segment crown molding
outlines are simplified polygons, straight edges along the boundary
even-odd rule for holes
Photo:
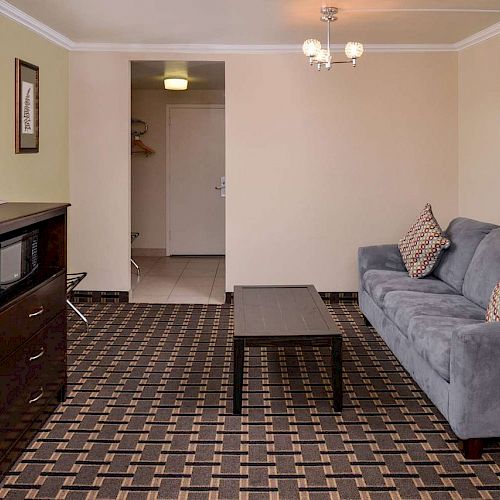
[[[443,13],[500,13],[500,9],[491,9],[469,8],[361,8],[357,9],[355,8],[346,8],[344,9],[339,9],[339,12],[346,13],[396,13],[400,12],[407,13],[436,13],[434,12]]]
[[[77,51],[100,52],[154,53],[187,53],[210,54],[295,54],[302,53],[302,46],[294,44],[245,45],[223,44],[130,44],[108,43],[75,43],[72,50]],[[437,52],[456,51],[454,45],[450,44],[365,44],[365,51],[370,52]],[[332,44],[333,52],[343,52],[345,45],[341,44]]]
[[[239,44],[144,44],[75,42],[12,5],[4,0],[0,0],[0,13],[50,41],[70,51],[107,52],[147,53],[224,54],[290,54],[301,53],[302,49],[300,45],[290,44],[271,44],[267,45]],[[456,43],[448,44],[365,44],[366,52],[383,53],[451,52],[462,50],[482,42],[500,34],[500,22]],[[332,46],[335,52],[343,52],[345,46],[338,44]],[[394,9],[363,9],[383,12]],[[414,11],[427,9],[407,9]],[[441,11],[445,9],[433,9]]]
[[[500,34],[500,22],[468,37],[461,41],[454,44],[455,50],[460,51],[473,46],[477,44],[487,40],[495,36]]]
[[[71,51],[75,44],[70,39],[20,10],[4,0],[0,0],[0,14],[1,14],[20,24],[39,35],[60,46]]]
[[[275,45],[215,44],[149,44],[107,43],[90,43],[82,42],[75,44],[72,50],[77,51],[100,52],[117,52],[140,53],[169,53],[232,54],[245,53],[254,54],[277,53],[295,53],[302,48],[297,45],[289,45],[285,44]]]

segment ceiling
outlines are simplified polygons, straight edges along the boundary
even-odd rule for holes
[[[149,89],[164,90],[163,80],[167,77],[176,77],[187,78],[189,82],[188,90],[224,90],[225,86],[225,73],[224,62],[188,61],[134,61],[131,68],[132,80],[132,88],[137,89]]]
[[[9,0],[9,3],[77,43],[154,44],[211,44],[254,45],[299,44],[307,37],[324,37],[324,28],[319,21],[320,0],[140,0]],[[334,43],[343,43],[350,40],[359,40],[366,44],[454,44],[480,31],[500,22],[500,0],[332,0],[332,4],[342,9],[335,27]]]

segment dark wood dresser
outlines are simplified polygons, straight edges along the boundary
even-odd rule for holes
[[[11,241],[22,235],[35,231],[38,239],[38,266],[30,275],[11,286],[0,290],[0,477],[9,469],[56,407],[66,396],[67,371],[66,358],[67,345],[66,306],[66,248],[67,204],[29,203],[6,203],[0,205],[0,242]],[[0,261],[0,265],[8,265]]]

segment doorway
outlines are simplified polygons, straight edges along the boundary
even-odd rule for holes
[[[162,61],[132,61],[132,119],[145,123],[141,130],[148,129],[139,139],[154,153],[142,154],[132,147],[132,227],[132,231],[139,234],[132,244],[132,256],[139,269],[131,265],[132,285],[131,302],[214,304],[224,302],[225,290],[225,78],[224,62]],[[189,88],[185,91],[165,91],[163,79],[168,77],[187,78]]]

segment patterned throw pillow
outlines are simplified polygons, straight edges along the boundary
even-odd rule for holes
[[[415,223],[411,227],[407,234],[399,241],[399,249],[406,268],[410,276],[414,278],[422,278],[428,275],[432,272],[439,260],[441,253],[451,245],[450,240],[445,237],[432,212],[431,204],[427,204]]]
[[[500,283],[498,283],[493,291],[487,311],[486,317],[486,321],[491,322],[500,321]]]

